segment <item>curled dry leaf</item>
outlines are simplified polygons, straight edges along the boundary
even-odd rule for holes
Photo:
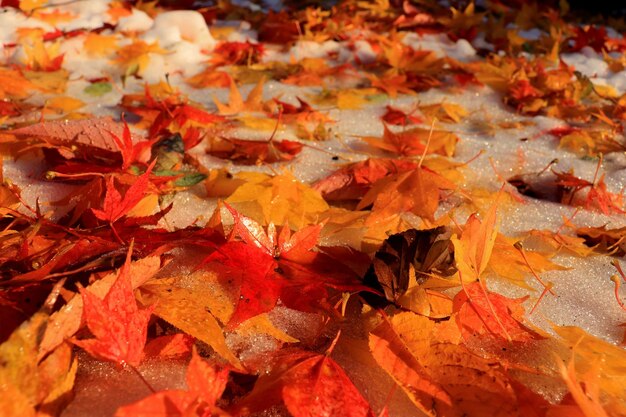
[[[582,227],[576,229],[576,234],[580,237],[584,239],[585,244],[593,248],[593,250],[603,253],[608,253],[618,257],[623,257],[626,253],[626,227],[611,229],[607,229],[605,225],[598,227]]]
[[[446,238],[446,230],[442,227],[432,229],[420,230],[411,229],[391,236],[385,240],[375,256],[364,278],[364,284],[369,286],[381,292],[387,301],[398,304],[401,298],[410,287],[424,282],[430,273],[437,271],[448,271],[452,266],[452,257],[450,240]],[[367,294],[368,298],[374,300],[372,295]]]

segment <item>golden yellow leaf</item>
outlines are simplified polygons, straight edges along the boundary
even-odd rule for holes
[[[572,357],[567,373],[570,377],[575,370],[575,378],[583,381],[594,373],[600,390],[602,404],[607,411],[613,411],[615,415],[624,415],[626,411],[626,350],[605,341],[589,334],[580,328],[572,326],[553,326],[553,328],[564,344],[571,349]]]
[[[89,32],[85,38],[83,46],[86,53],[92,56],[108,56],[112,54],[116,51],[117,45],[117,38],[113,35],[104,35],[93,32]]]
[[[584,415],[586,417],[608,417],[608,415],[600,403],[597,390],[597,373],[592,373],[586,377],[584,387],[579,381],[574,366],[573,358],[569,361],[567,367],[563,364],[560,358],[557,358],[557,365],[560,374],[574,400]]]
[[[57,24],[71,21],[76,18],[76,15],[70,11],[63,11],[58,9],[49,11],[45,11],[41,9],[36,10],[32,13],[32,17],[45,22],[53,26],[59,25]]]
[[[426,415],[437,416],[476,416],[493,415],[502,417],[519,416],[517,398],[507,374],[497,361],[490,361],[472,353],[464,345],[459,345],[460,339],[458,328],[435,322],[427,318],[405,311],[385,320],[370,333],[370,349],[377,362],[405,392],[415,405],[419,407]]]
[[[25,415],[35,415],[34,410],[36,406],[41,412],[48,408],[51,412],[57,407],[62,408],[68,399],[67,395],[71,392],[77,368],[77,361],[73,356],[72,349],[67,343],[63,343],[50,352],[46,357],[39,361],[38,356],[42,333],[45,331],[49,317],[47,313],[38,312],[17,328],[5,342],[0,345],[0,402],[0,412],[7,416],[16,414],[4,414],[5,410],[19,411]],[[15,394],[20,393],[14,397],[7,398],[4,394]],[[14,404],[6,402],[10,399]],[[51,403],[56,400],[56,406]]]
[[[270,132],[276,128],[277,122],[271,118],[261,117],[246,116],[236,117],[246,127],[255,130],[269,131]]]
[[[281,342],[290,343],[297,343],[299,340],[290,336],[281,330],[275,327],[268,317],[267,313],[263,313],[247,320],[242,323],[237,327],[236,332],[241,335],[247,337],[254,337],[259,334],[265,334],[270,336]]]
[[[530,288],[526,283],[526,279],[531,272],[519,250],[515,248],[516,239],[510,238],[498,233],[493,249],[493,253],[488,266],[489,271],[493,273],[497,276],[523,288]],[[524,250],[526,259],[534,271],[538,274],[550,270],[564,270],[569,269],[550,261],[550,254],[548,254],[536,251]]]
[[[237,179],[246,181],[225,201],[231,204],[241,213],[264,225],[271,223],[278,225],[288,224],[293,228],[298,229],[317,222],[321,213],[330,207],[317,191],[296,180],[291,172],[285,170],[284,174],[272,176],[265,174],[253,172],[243,172],[236,175]]]
[[[64,114],[72,112],[84,106],[85,103],[80,100],[73,97],[67,96],[56,96],[51,98],[46,101],[45,108],[59,114]]]
[[[158,210],[159,206],[159,198],[157,194],[148,194],[141,199],[137,205],[132,208],[127,214],[127,217],[142,217],[149,216],[153,214]]]
[[[156,41],[149,44],[142,40],[136,39],[130,44],[122,47],[117,50],[117,55],[114,62],[123,68],[123,74],[127,76],[135,74],[141,75],[149,64],[150,60],[150,54],[159,54],[163,55],[169,53],[167,50],[161,48]]]
[[[18,99],[26,98],[31,93],[35,86],[18,71],[16,70],[5,68],[0,68],[0,100],[3,100],[7,98]]]
[[[242,369],[239,360],[235,357],[226,344],[221,326],[213,315],[207,303],[211,301],[211,294],[208,290],[207,286],[196,280],[192,282],[193,289],[182,287],[180,283],[181,277],[154,280],[145,284],[140,288],[141,300],[144,304],[155,305],[154,315],[155,314],[184,332],[206,343],[214,349],[216,353],[226,360],[237,369]],[[230,305],[230,300],[225,301]]]
[[[377,94],[376,89],[370,89],[350,89],[328,90],[324,90],[319,95],[311,96],[311,100],[315,103],[321,106],[334,106],[342,110],[353,109],[359,109],[369,102],[369,97]]]
[[[59,94],[65,93],[69,74],[65,69],[59,69],[61,70],[51,72],[29,71],[24,71],[24,77],[37,88],[45,92]]]
[[[35,9],[39,8],[47,3],[47,0],[21,0],[19,3],[19,8],[23,11],[27,13],[31,12]]]
[[[467,221],[459,239],[455,234],[451,239],[455,249],[455,259],[456,265],[464,281],[472,281],[478,279],[486,268],[491,256],[498,233],[497,220],[497,214],[498,200],[491,207],[482,221],[473,213]]]
[[[451,103],[443,102],[435,104],[419,106],[419,110],[425,115],[430,124],[434,119],[446,123],[458,123],[470,113],[463,107],[457,104]]]

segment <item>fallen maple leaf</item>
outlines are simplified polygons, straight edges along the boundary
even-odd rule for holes
[[[155,159],[148,167],[145,173],[139,176],[126,192],[123,198],[119,192],[115,187],[114,176],[110,176],[106,186],[106,193],[103,208],[102,210],[92,208],[91,210],[98,219],[109,222],[111,225],[127,214],[132,208],[136,206],[143,197],[147,188],[152,169],[157,161]]]
[[[88,290],[80,287],[80,291],[83,301],[83,314],[87,326],[95,338],[90,339],[74,340],[73,343],[84,349],[94,357],[115,362],[123,366],[138,366],[144,355],[144,346],[146,342],[148,323],[152,314],[153,308],[139,309],[133,293],[129,272],[132,249],[131,245],[125,263],[104,299],[99,298]]]
[[[357,206],[357,210],[363,209],[372,205],[372,210],[377,219],[384,218],[404,212],[411,212],[430,221],[434,221],[434,215],[439,205],[441,190],[454,190],[456,187],[453,183],[429,169],[419,167],[412,170],[394,175],[388,176],[378,181],[363,197]]]
[[[215,404],[224,392],[228,379],[229,370],[225,368],[219,369],[202,359],[194,348],[191,360],[187,369],[186,380],[188,390],[168,390],[155,393],[135,403],[121,407],[115,412],[115,417],[180,417],[206,415],[226,417],[230,415]]]
[[[147,357],[157,357],[165,359],[179,359],[187,356],[192,352],[192,348],[194,341],[193,337],[185,333],[176,333],[171,335],[163,335],[149,341],[145,346],[144,352]]]
[[[450,241],[444,236],[445,232],[443,227],[419,231],[412,229],[393,235],[386,239],[376,253],[368,270],[363,279],[364,284],[368,285],[382,292],[386,300],[399,305],[401,299],[408,289],[424,282],[429,274],[436,269],[448,269],[451,265],[451,254]]]
[[[499,294],[488,291],[482,282],[479,281],[463,285],[462,290],[454,297],[453,306],[457,322],[464,338],[468,340],[479,337],[505,341],[526,342],[540,338],[538,334],[522,323],[524,310],[521,304],[525,301],[527,297],[519,299],[510,299]]]
[[[122,165],[122,170],[126,170],[130,167],[132,163],[137,162],[145,163],[151,158],[151,148],[153,144],[153,141],[149,140],[140,141],[136,143],[133,142],[130,130],[126,121],[122,117],[123,125],[123,132],[121,138],[111,131],[110,133],[122,155],[123,164]]]
[[[272,163],[291,160],[302,151],[303,145],[298,142],[287,140],[251,140],[222,137],[218,138],[214,138],[209,141],[209,146],[206,151],[209,154],[224,159],[228,159],[245,164],[253,164]]]
[[[315,222],[321,213],[328,209],[328,205],[318,192],[306,185],[296,180],[292,173],[286,171],[281,175],[269,176],[265,174],[250,172],[243,172],[236,175],[236,179],[245,181],[225,200],[247,216],[264,225],[271,223],[278,225],[288,224],[295,229],[298,229]]]
[[[596,337],[575,326],[555,326],[552,327],[572,355],[570,359],[574,369],[568,369],[568,375],[575,376],[575,380],[580,380],[584,381],[592,375],[600,393],[601,403],[611,415],[620,415],[626,411],[626,382],[626,351],[618,346]],[[575,368],[575,375],[571,373]]]
[[[608,253],[618,257],[623,257],[626,253],[626,227],[610,229],[607,229],[606,225],[599,227],[582,227],[576,229],[576,233],[579,237],[583,238],[586,245],[592,247],[594,251],[602,253]]]
[[[0,68],[0,100],[5,100],[6,98],[21,99],[28,97],[35,88],[33,84],[24,77],[20,71],[14,69]]]
[[[483,221],[479,220],[477,216],[473,214],[468,218],[460,238],[453,236],[451,240],[454,246],[455,252],[455,259],[456,265],[462,275],[462,280],[471,281],[477,280],[485,270],[490,259],[497,235],[497,208],[498,204],[497,201],[492,205]]]
[[[207,300],[215,295],[206,292],[206,280],[202,281],[203,285],[196,285],[192,277],[187,277],[187,282],[194,283],[192,289],[184,288],[179,282],[182,277],[172,277],[148,282],[140,288],[141,302],[154,305],[154,314],[189,335],[207,344],[220,356],[237,369],[242,369],[241,363],[228,347],[221,326],[212,313]],[[230,301],[217,299],[217,302],[225,303]]]
[[[428,154],[438,154],[446,156],[452,156],[455,150],[456,144],[459,140],[458,136],[450,132],[438,130],[419,128],[414,128],[396,133],[392,132],[384,123],[384,132],[382,138],[372,137],[361,137],[360,139],[372,146],[383,150],[389,152],[404,156],[412,156]]]
[[[450,327],[450,323],[434,321],[410,312],[396,314],[391,318],[383,317],[383,321],[370,333],[369,340],[370,349],[376,361],[394,380],[404,391],[412,402],[427,416],[446,416],[455,417],[466,416],[479,417],[488,414],[504,417],[521,416],[517,395],[511,385],[511,379],[499,363],[473,354],[464,346],[459,344],[458,329]]]
[[[68,159],[77,158],[96,163],[104,161],[112,161],[117,162],[121,159],[118,148],[113,136],[122,137],[124,133],[124,127],[109,117],[73,120],[48,121],[12,130],[7,132],[24,141],[30,140],[57,151],[64,157]],[[132,143],[140,142],[137,137],[131,134]]]
[[[244,111],[253,112],[263,110],[263,103],[262,99],[263,87],[266,79],[263,76],[259,81],[255,87],[249,93],[245,101],[243,99],[235,82],[231,77],[230,82],[230,92],[228,104],[224,104],[214,97],[213,99],[218,109],[219,114],[226,115],[233,115]]]
[[[422,122],[422,119],[416,116],[412,115],[413,112],[407,114],[401,110],[395,108],[391,106],[387,105],[386,108],[386,112],[381,118],[384,122],[391,125],[404,126],[411,124],[417,124]]]
[[[56,301],[58,290],[53,290],[42,311],[35,313],[31,318],[20,325],[0,346],[0,415],[7,416],[34,417],[45,414],[50,416],[66,405],[74,384],[78,363],[73,355],[71,346],[66,343],[60,345],[53,350],[44,358],[39,358],[38,353],[42,334],[45,330],[49,317],[45,311]]]
[[[243,415],[266,409],[282,401],[294,417],[342,416],[353,417],[374,417],[370,406],[350,380],[343,369],[328,355],[298,350],[280,352],[274,360],[273,371],[260,377],[251,393],[238,404],[235,410],[235,415]]]
[[[162,55],[168,53],[168,51],[161,48],[156,41],[149,44],[142,40],[136,39],[130,44],[122,47],[117,50],[117,55],[114,61],[122,67],[122,76],[125,77],[136,74],[141,76],[150,62],[150,54],[158,54]]]
[[[428,121],[437,120],[446,123],[458,123],[469,114],[465,108],[457,104],[445,102],[439,103],[428,105],[423,105],[418,107],[421,112],[426,116]]]
[[[261,60],[265,51],[263,44],[257,43],[252,43],[248,41],[244,42],[238,42],[221,42],[214,50],[210,61],[215,67],[229,65],[249,65],[257,63]]]
[[[233,328],[248,319],[269,311],[274,308],[279,298],[288,307],[305,311],[316,311],[323,307],[328,294],[328,288],[360,290],[364,288],[357,281],[353,273],[322,253],[313,250],[318,242],[321,226],[317,225],[304,227],[292,235],[288,226],[284,226],[278,236],[273,223],[269,225],[266,233],[258,223],[238,213],[232,207],[227,206],[235,221],[229,241],[203,260],[203,264],[230,282],[234,281],[239,293],[237,298],[235,310],[229,320],[228,327]],[[244,241],[233,241],[236,236],[241,237]]]
[[[24,63],[27,70],[46,72],[53,72],[60,69],[65,55],[59,52],[61,44],[58,42],[45,44],[43,37],[43,29],[35,28],[20,28],[18,32],[19,43],[21,43],[24,49]]]
[[[352,200],[361,198],[369,191],[376,182],[389,175],[393,175],[417,168],[417,162],[396,159],[374,158],[370,158],[364,161],[349,164],[318,181],[313,186],[314,189],[320,192],[327,201],[344,200]]]

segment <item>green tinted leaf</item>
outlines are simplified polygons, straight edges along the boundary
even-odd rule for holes
[[[112,91],[112,85],[108,82],[97,82],[87,86],[84,90],[84,92],[92,96],[99,97]]]

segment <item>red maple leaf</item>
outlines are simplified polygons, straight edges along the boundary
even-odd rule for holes
[[[252,43],[248,41],[244,42],[221,42],[213,52],[213,57],[211,61],[215,66],[232,65],[248,65],[258,63],[262,57],[265,51],[263,44]]]
[[[587,46],[591,47],[597,53],[608,50],[607,46],[607,42],[609,39],[608,34],[605,27],[599,26],[585,25],[587,26],[579,26],[574,28],[574,35],[568,39],[574,44],[570,46],[570,51],[577,52]]]
[[[142,361],[147,335],[147,326],[154,308],[139,309],[133,293],[129,271],[132,249],[132,245],[125,262],[105,298],[101,299],[94,295],[89,290],[79,287],[84,304],[83,315],[88,328],[95,337],[91,339],[76,340],[72,341],[94,357],[115,362],[121,365],[137,366]]]
[[[371,158],[369,159],[347,165],[315,183],[313,188],[319,191],[327,201],[336,200],[354,200],[362,198],[372,187],[376,182],[389,175],[397,174],[403,172],[409,171],[417,167],[417,163],[409,160],[378,158]]]
[[[222,159],[227,159],[244,164],[271,163],[293,160],[301,151],[304,146],[298,142],[287,140],[276,141],[274,140],[250,140],[222,137],[213,139],[207,152],[209,154]]]
[[[228,369],[218,369],[201,358],[194,349],[191,360],[187,369],[186,382],[189,390],[168,390],[155,393],[135,403],[121,407],[117,411],[114,417],[150,417],[161,416],[165,417],[204,416],[225,416],[229,415],[214,404],[220,398],[226,386],[228,379]]]
[[[524,325],[521,321],[524,313],[522,304],[527,297],[519,299],[511,299],[496,293],[488,291],[479,281],[464,285],[462,290],[456,295],[453,301],[453,309],[456,314],[456,319],[462,334],[465,339],[482,336],[487,336],[497,340],[503,340],[525,342],[541,338],[538,334]]]
[[[414,111],[408,114],[398,109],[388,105],[386,107],[386,113],[380,118],[388,124],[394,125],[405,126],[409,124],[417,124],[422,122],[421,118],[411,115]]]
[[[292,235],[288,226],[284,226],[278,236],[274,225],[270,224],[266,231],[255,221],[240,214],[231,207],[226,205],[235,219],[235,224],[229,240],[204,260],[203,264],[210,264],[211,268],[238,287],[240,295],[227,327],[232,328],[252,317],[271,310],[280,298],[287,307],[304,311],[314,311],[326,307],[325,302],[328,296],[328,287],[343,290],[358,290],[365,289],[357,280],[353,272],[323,253],[313,250],[318,241],[321,226],[317,225],[305,227]],[[243,241],[234,241],[237,236]]]
[[[131,133],[127,123],[122,115],[123,127],[123,132],[121,138],[112,132],[109,132],[119,149],[122,155],[123,162],[122,169],[125,170],[129,168],[134,162],[139,162],[144,163],[151,158],[151,148],[154,143],[154,140],[146,140],[133,143]]]
[[[149,177],[156,162],[156,158],[149,166],[145,173],[140,176],[131,186],[127,191],[122,199],[120,192],[115,188],[114,177],[110,176],[106,186],[106,193],[103,208],[102,210],[96,209],[91,209],[95,216],[100,220],[107,221],[111,224],[115,222],[127,214],[132,208],[136,206],[143,197],[147,188],[149,181]]]
[[[280,353],[276,358],[271,372],[260,377],[253,390],[237,407],[234,414],[241,415],[266,409],[283,401],[290,413],[295,417],[340,416],[353,417],[371,417],[373,414],[369,405],[340,366],[329,355],[299,350],[287,350]]]

